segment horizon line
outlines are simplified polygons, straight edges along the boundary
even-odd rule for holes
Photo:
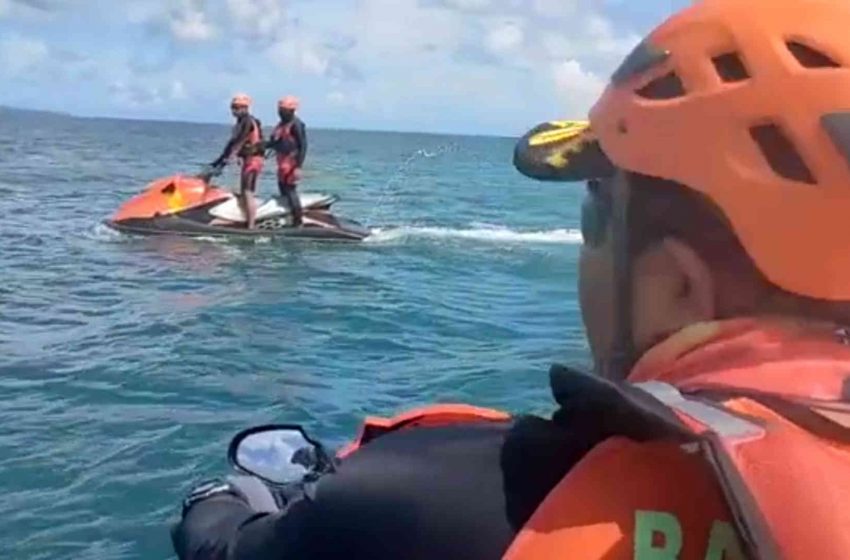
[[[4,111],[19,112],[26,112],[72,119],[87,120],[100,120],[142,122],[172,124],[183,124],[217,126],[228,126],[227,122],[218,122],[178,119],[149,118],[126,116],[84,115],[54,110],[38,109],[0,104],[0,114]],[[514,139],[518,137],[506,134],[486,133],[467,133],[440,131],[441,132],[428,131],[368,128],[343,128],[323,126],[311,127],[311,129],[319,131],[375,133],[413,135],[484,138]]]

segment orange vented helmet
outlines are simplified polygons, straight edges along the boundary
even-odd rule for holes
[[[251,97],[243,93],[239,93],[234,95],[231,101],[231,107],[250,107],[252,103]]]
[[[583,177],[572,165],[588,145],[618,168],[674,181],[703,193],[722,209],[747,252],[768,280],[787,291],[823,300],[850,300],[850,51],[850,3],[846,0],[705,0],[672,17],[654,31],[627,57],[590,113],[590,126],[583,134],[565,129],[569,122],[554,122],[536,127],[518,145],[514,160],[521,172],[537,178],[571,180]],[[568,146],[558,146],[558,134]]]
[[[288,95],[278,100],[278,108],[290,110],[297,110],[299,106],[299,100],[296,96]]]

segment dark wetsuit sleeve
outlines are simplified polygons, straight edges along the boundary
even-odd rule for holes
[[[587,445],[570,433],[541,418],[523,417],[514,422],[410,429],[381,436],[345,460],[336,473],[320,480],[311,499],[305,498],[293,503],[283,512],[251,518],[246,506],[233,496],[197,504],[174,533],[175,549],[179,543],[191,543],[183,548],[196,554],[179,556],[181,560],[219,560],[329,558],[373,560],[419,559],[472,560],[500,558],[549,491],[587,450]]]
[[[297,163],[299,167],[303,166],[306,157],[308,146],[306,127],[304,123],[300,119],[296,119],[293,129],[293,134],[295,139],[298,144],[298,159]]]
[[[196,504],[173,533],[175,548],[185,542],[181,560],[211,559],[216,560],[342,558],[370,560],[409,559],[459,559],[468,560],[499,558],[514,536],[506,511],[500,454],[510,423],[443,428],[419,428],[386,435],[374,441],[344,461],[336,474],[326,476],[318,484],[313,498],[294,502],[284,512],[252,518],[237,498],[223,497],[217,502]]]
[[[190,509],[186,516],[172,531],[172,543],[179,560],[225,560],[229,558],[228,549],[240,540],[240,527],[256,515],[241,498],[228,494],[213,497],[197,504]]]
[[[216,160],[216,163],[222,163],[232,155],[240,146],[246,142],[251,132],[252,126],[252,120],[250,116],[241,117],[234,128],[233,134],[221,154]]]

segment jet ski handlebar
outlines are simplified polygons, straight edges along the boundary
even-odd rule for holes
[[[207,184],[212,177],[217,177],[221,175],[223,171],[223,166],[205,165],[196,176],[198,178],[202,180]]]

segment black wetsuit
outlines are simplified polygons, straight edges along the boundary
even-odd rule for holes
[[[171,535],[180,560],[242,560],[340,558],[369,560],[426,559],[486,560],[501,558],[519,530],[554,486],[600,438],[596,431],[575,429],[574,421],[560,422],[558,413],[550,420],[527,416],[497,424],[488,423],[410,428],[378,437],[344,460],[335,474],[326,475],[317,483],[314,498],[297,501],[280,513],[256,516],[241,499],[230,495],[217,496],[195,504]]]

